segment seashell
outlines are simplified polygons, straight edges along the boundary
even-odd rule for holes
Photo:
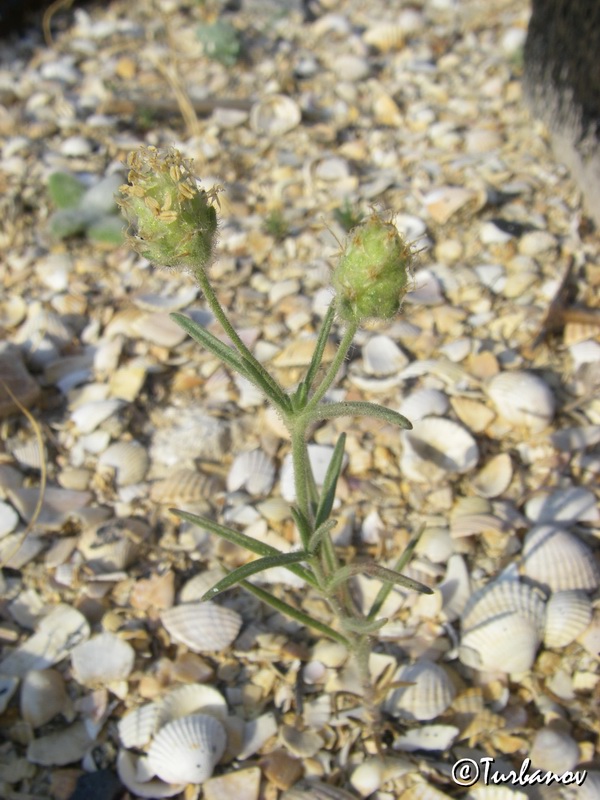
[[[62,675],[55,670],[48,669],[44,670],[31,670],[25,675],[21,686],[20,697],[20,707],[22,718],[34,728],[40,727],[48,722],[60,713],[68,713],[71,709],[71,701],[67,694],[64,681]]]
[[[168,314],[161,312],[142,313],[131,324],[132,334],[160,347],[173,348],[185,340],[187,334],[181,327],[170,318]]]
[[[302,780],[289,789],[281,796],[280,800],[356,800],[355,795],[339,787],[321,782],[312,778]]]
[[[209,779],[203,787],[203,800],[238,800],[242,798],[246,800],[259,800],[260,788],[262,773],[260,767],[254,766],[230,772],[220,776]]]
[[[397,681],[410,682],[414,685],[396,689],[386,698],[385,705],[386,711],[394,716],[412,720],[423,721],[431,720],[443,713],[451,703],[456,693],[455,688],[445,669],[432,661],[423,659],[414,664],[401,666],[393,678]]]
[[[232,493],[244,487],[250,495],[259,496],[268,494],[272,488],[275,476],[275,467],[273,461],[260,448],[242,453],[235,458],[227,477],[227,490]]]
[[[104,632],[77,646],[73,649],[71,654],[73,673],[76,680],[84,686],[102,686],[116,681],[125,680],[132,671],[135,657],[135,652],[129,644],[118,636],[109,632]]]
[[[143,767],[145,766],[146,758],[140,758],[125,750],[121,749],[118,754],[116,766],[118,775],[121,781],[134,796],[156,800],[165,797],[171,797],[185,790],[185,784],[172,784],[157,780],[151,780],[149,775],[144,775]]]
[[[477,445],[470,433],[456,422],[443,418],[430,416],[416,421],[411,431],[403,431],[403,451],[400,464],[403,475],[409,479],[419,482],[435,482],[443,479],[450,473],[466,473],[475,466],[479,457]]]
[[[85,558],[87,565],[97,572],[105,572],[118,571],[130,565],[138,553],[143,542],[150,535],[150,528],[142,519],[122,517],[118,519],[101,520],[99,524],[87,527],[78,542],[78,549]]]
[[[161,709],[161,704],[157,703],[147,703],[125,714],[119,721],[117,725],[120,740],[124,747],[131,748],[142,748],[149,742],[159,726],[159,717]]]
[[[558,523],[597,522],[600,518],[600,512],[598,508],[596,498],[593,492],[583,487],[572,486],[565,489],[561,489],[551,492],[541,492],[533,496],[525,505],[525,515],[532,521],[538,523]]]
[[[449,622],[456,620],[463,612],[471,594],[469,571],[463,557],[457,553],[449,557],[445,577],[438,588],[442,595],[442,610],[445,617]]]
[[[85,755],[91,746],[94,740],[88,732],[84,721],[78,721],[68,727],[31,741],[27,749],[27,758],[30,762],[44,766],[64,766],[71,763],[80,761]]]
[[[363,41],[368,45],[375,48],[381,52],[385,53],[402,48],[405,40],[406,32],[403,28],[396,24],[387,23],[378,23],[368,28],[363,35]]]
[[[142,388],[148,371],[148,367],[141,359],[138,363],[132,361],[115,370],[110,373],[109,381],[110,396],[131,403],[136,399]]]
[[[398,410],[401,414],[405,416],[413,423],[420,419],[427,416],[443,416],[447,411],[449,407],[449,401],[447,396],[442,392],[436,389],[424,388],[416,391],[407,396],[402,402]]]
[[[81,642],[87,639],[90,634],[89,624],[83,615],[78,611],[65,604],[59,604],[39,622],[36,632],[0,662],[0,674],[13,675],[22,677],[32,669],[44,669],[62,660]]]
[[[154,738],[148,751],[148,766],[162,780],[168,783],[201,784],[211,776],[216,765],[225,751],[227,740],[225,729],[219,721],[208,715],[194,714],[174,720],[161,728]]]
[[[537,731],[534,737],[529,755],[531,759],[532,766],[543,771],[553,772],[559,775],[574,769],[580,760],[579,746],[572,736],[560,728],[550,725]]]
[[[498,413],[502,418],[518,427],[526,428],[532,433],[539,433],[549,426],[554,416],[555,410],[555,401],[554,394],[546,383],[536,375],[530,372],[514,370],[509,372],[501,372],[491,378],[487,385],[486,390]]]
[[[399,750],[407,752],[412,752],[420,750],[431,751],[445,751],[450,748],[460,731],[453,725],[435,724],[433,725],[422,725],[417,728],[412,728],[402,735],[396,738],[394,742],[394,750]],[[429,795],[425,793],[424,797],[427,798]]]
[[[165,611],[161,615],[161,620],[168,632],[174,640],[186,645],[192,651],[198,653],[209,651],[221,651],[228,647],[236,638],[241,627],[242,619],[235,611],[208,601],[204,602],[181,604]]]
[[[160,706],[158,720],[158,727],[162,729],[162,726],[179,718],[200,712],[209,716],[214,717],[224,722],[227,718],[228,712],[226,701],[222,694],[214,688],[206,685],[190,684],[172,690],[164,697]]]
[[[324,741],[322,737],[315,732],[310,730],[300,730],[292,725],[284,725],[280,728],[279,735],[281,740],[288,750],[293,754],[304,759],[314,757],[324,745]]]
[[[275,138],[288,132],[297,126],[301,120],[301,111],[296,102],[286,95],[272,94],[255,103],[250,110],[250,127],[255,133]]]
[[[317,486],[322,486],[332,457],[334,448],[328,445],[320,445],[310,444],[307,449],[311,468]],[[280,474],[281,495],[288,502],[294,502],[296,498],[294,480],[294,473],[291,453],[284,458]],[[347,463],[347,457],[345,453],[342,470]]]
[[[0,538],[1,538],[13,532],[19,523],[19,516],[15,510],[10,504],[0,501]]]
[[[495,418],[494,412],[481,402],[468,397],[462,397],[458,396],[451,399],[451,403],[452,407],[458,418],[469,430],[475,433],[481,433],[488,427]]]
[[[19,349],[12,344],[2,343],[0,347],[0,374],[5,385],[0,384],[0,418],[6,417],[19,411],[18,407],[5,387],[9,389],[21,405],[28,408],[35,402],[40,393],[40,387],[28,371],[23,362]]]
[[[41,469],[45,455],[40,449],[39,443],[36,438],[31,438],[23,442],[19,442],[10,448],[13,456],[21,465],[31,469]]]
[[[216,476],[203,474],[193,469],[178,469],[168,477],[153,484],[149,494],[153,503],[185,505],[203,502],[205,503],[214,498],[216,494],[222,491],[222,484]]]
[[[423,204],[432,218],[437,224],[444,225],[457,213],[466,206],[474,203],[478,198],[477,193],[472,190],[461,187],[447,186],[432,191],[426,194],[422,199]]]
[[[188,307],[196,298],[199,291],[198,287],[191,285],[186,285],[178,290],[174,295],[160,294],[139,293],[132,297],[132,302],[139,308],[146,311],[159,311],[168,314]]]
[[[101,424],[120,410],[125,404],[122,400],[116,399],[107,399],[87,402],[76,408],[71,414],[71,420],[81,433],[87,434],[92,432]]]
[[[545,524],[531,529],[525,537],[522,553],[522,568],[525,575],[551,591],[574,590],[595,591],[600,581],[600,573],[595,556],[586,544],[565,529],[557,525]]]
[[[266,779],[280,790],[284,790],[288,789],[296,783],[304,774],[304,769],[301,761],[281,749],[278,749],[264,755],[260,761],[260,767]]]
[[[82,492],[53,487],[47,487],[44,493],[44,503],[41,511],[35,520],[36,530],[51,530],[64,524],[70,519],[79,516],[92,498],[91,492]],[[39,496],[39,489],[31,487],[21,487],[12,489],[7,492],[10,501],[25,521],[29,522],[36,515]]]
[[[473,478],[471,482],[474,490],[479,496],[490,499],[502,495],[510,485],[513,475],[512,461],[508,453],[501,453],[491,458],[477,474]]]
[[[583,449],[594,446],[600,442],[600,425],[589,425],[581,427],[574,427],[561,429],[551,434],[549,438],[555,448],[564,452],[570,452]]]
[[[364,761],[352,771],[349,781],[353,788],[358,792],[361,797],[368,797],[379,789],[383,783],[385,770],[383,760],[371,758]]]
[[[384,376],[396,373],[397,371],[407,365],[408,359],[392,339],[387,336],[382,335],[378,335],[370,338],[362,350],[363,365],[366,373],[370,375]]]
[[[210,416],[201,410],[194,408],[168,408],[160,416],[160,427],[155,431],[151,447],[151,460],[168,467],[181,467],[183,462],[192,462],[198,459],[220,461],[229,450],[231,443],[230,425],[226,421]]]
[[[117,442],[108,447],[100,456],[98,460],[99,469],[110,468],[115,470],[115,481],[118,486],[125,486],[142,481],[147,471],[149,464],[149,460],[146,450],[138,441],[127,441]]]
[[[592,608],[590,600],[584,591],[569,590],[552,593],[547,604],[544,637],[544,642],[547,647],[554,648],[562,648],[574,641],[588,626],[592,617]]]
[[[0,714],[3,714],[17,688],[19,683],[19,679],[15,677],[0,674]]]
[[[461,619],[462,633],[458,659],[464,664],[479,670],[519,673],[528,671],[533,664],[538,647],[542,639],[544,616],[544,602],[539,591],[516,580],[500,579],[483,587],[472,596],[466,606]]]

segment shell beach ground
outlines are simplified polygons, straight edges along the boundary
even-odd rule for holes
[[[35,15],[0,43],[0,639],[0,795],[7,800],[163,797],[250,800],[597,798],[600,794],[600,510],[600,237],[582,209],[578,187],[552,153],[546,128],[529,116],[522,94],[523,50],[530,10],[523,0],[322,0],[318,2],[154,0],[75,3]],[[434,589],[429,597],[397,588],[388,597],[370,663],[383,711],[377,732],[367,724],[356,674],[344,648],[275,613],[239,588],[200,604],[204,591],[249,555],[171,513],[172,507],[206,515],[287,552],[298,544],[290,509],[295,497],[287,432],[250,383],[231,374],[173,323],[168,313],[179,310],[219,336],[218,326],[189,275],[154,269],[124,244],[112,194],[126,178],[126,155],[141,144],[176,148],[193,161],[204,187],[223,186],[217,255],[210,272],[219,297],[251,351],[291,390],[310,361],[317,329],[331,300],[330,273],[347,230],[374,208],[384,210],[417,252],[411,287],[400,316],[363,327],[330,395],[337,400],[373,400],[409,417],[414,430],[401,432],[376,419],[330,420],[315,428],[309,454],[317,482],[323,479],[338,433],[347,430],[346,463],[338,486],[336,544],[347,557],[368,555],[391,566],[416,530],[425,527],[406,574]],[[504,777],[531,758],[531,771],[588,772],[583,785],[492,785],[460,778],[454,765],[489,758]],[[262,572],[262,588],[330,623],[328,607],[289,571]],[[353,597],[367,608],[380,584],[359,575],[350,580]]]

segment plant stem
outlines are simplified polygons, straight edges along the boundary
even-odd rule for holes
[[[345,332],[337,352],[322,381],[308,402],[305,410],[308,411],[316,407],[334,381],[352,343],[352,341],[358,329],[358,323],[350,322]]]

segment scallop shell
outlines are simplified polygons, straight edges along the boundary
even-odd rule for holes
[[[533,496],[525,505],[525,514],[531,520],[539,524],[544,523],[556,523],[597,522],[600,518],[600,513],[594,493],[583,487],[574,486],[561,489],[548,493],[542,492]]]
[[[86,686],[105,685],[112,682],[126,679],[130,674],[134,664],[135,652],[129,644],[118,636],[109,632],[105,632],[74,648],[71,654],[74,677],[81,684]]]
[[[296,102],[286,95],[273,94],[255,103],[252,107],[250,113],[250,126],[255,133],[272,137],[278,137],[295,128],[301,122],[301,111]]]
[[[175,688],[167,694],[160,705],[158,724],[159,729],[165,724],[182,717],[197,713],[202,713],[216,718],[225,721],[228,714],[226,701],[222,694],[214,688],[206,685],[196,684],[190,684]]]
[[[566,646],[576,639],[588,626],[592,617],[592,608],[590,600],[585,592],[572,590],[554,592],[547,603],[544,642],[547,647],[554,648],[561,648]]]
[[[236,638],[242,625],[242,618],[233,610],[209,602],[203,602],[182,604],[162,612],[161,619],[163,624],[173,639],[185,645],[194,652],[200,653],[208,651],[221,651],[228,647]]]
[[[115,481],[118,486],[124,486],[138,483],[143,480],[149,465],[149,459],[145,448],[138,442],[136,440],[116,442],[108,447],[98,458],[98,468],[111,468],[115,470]]]
[[[474,594],[466,606],[461,619],[462,631],[459,658],[463,664],[480,670],[519,673],[528,671],[532,666],[543,634],[544,614],[544,601],[539,591],[516,580],[498,580],[485,586]]]
[[[40,727],[51,720],[59,713],[69,712],[71,708],[71,703],[66,691],[62,675],[55,670],[47,669],[45,670],[30,670],[25,676],[21,685],[20,698],[20,707],[22,718],[34,728]]]
[[[363,363],[365,372],[370,375],[383,376],[394,374],[408,363],[408,359],[393,340],[387,336],[381,335],[377,335],[370,338],[363,348],[362,353]]]
[[[431,416],[416,421],[412,430],[403,432],[403,452],[400,464],[403,475],[414,481],[432,483],[444,479],[448,474],[469,472],[476,464],[479,457],[477,444],[469,432],[456,422],[443,418]]]
[[[568,771],[573,770],[580,760],[579,746],[575,740],[565,731],[557,727],[548,726],[537,731],[534,738],[529,755],[531,759],[532,767],[546,771],[553,772],[559,775]]]
[[[431,720],[443,713],[451,703],[456,693],[455,688],[445,669],[432,661],[423,659],[414,664],[402,666],[394,676],[394,680],[412,682],[412,686],[397,688],[386,699],[385,705],[386,711],[394,716],[412,720],[423,721]]]
[[[193,469],[184,468],[177,470],[165,479],[157,481],[153,484],[150,493],[150,498],[154,503],[183,505],[207,502],[222,490],[222,484],[216,476],[203,474]]]
[[[161,710],[161,704],[157,703],[147,703],[125,714],[119,721],[117,725],[120,740],[123,745],[128,748],[142,748],[149,742],[159,726],[159,717]]]
[[[539,433],[549,426],[554,416],[555,410],[555,400],[553,392],[543,380],[531,372],[514,370],[507,372],[501,372],[491,378],[487,385],[486,390],[498,413],[507,421],[518,427],[526,428],[532,433]]]
[[[565,590],[578,590],[593,591],[598,587],[600,580],[600,571],[595,556],[587,545],[563,528],[557,525],[545,524],[531,529],[525,537],[522,553],[522,567],[525,575],[553,592]]]
[[[235,458],[227,477],[227,491],[232,492],[245,488],[250,495],[259,496],[268,494],[272,488],[275,476],[275,466],[272,460],[260,448],[242,453]]]
[[[160,779],[168,783],[201,784],[211,776],[214,768],[223,754],[227,744],[227,738],[225,730],[219,721],[208,715],[194,714],[174,720],[161,728],[154,738],[148,752],[148,765]]]

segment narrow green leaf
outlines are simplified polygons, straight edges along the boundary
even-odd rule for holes
[[[208,600],[214,598],[216,595],[253,575],[272,568],[281,566],[286,567],[307,560],[307,554],[302,551],[263,557],[243,565],[233,570],[210,589],[203,595],[202,600]]]
[[[221,525],[205,517],[182,510],[171,508],[170,511],[183,519],[208,530],[226,540],[262,556],[278,556],[283,555],[279,550],[242,533]],[[311,572],[296,564],[285,567],[315,588],[319,588],[318,582]]]
[[[324,536],[329,533],[337,525],[337,521],[330,519],[319,526],[315,532],[311,535],[309,540],[308,549],[311,554],[314,554],[318,548]]]
[[[346,435],[342,433],[336,443],[333,454],[326,473],[321,492],[319,503],[316,514],[315,525],[317,528],[321,525],[329,518],[334,503],[337,484],[342,468]]]
[[[309,543],[312,532],[310,524],[303,513],[297,507],[291,507],[291,512],[296,525],[298,529],[303,546],[305,550],[309,550]]]
[[[377,564],[371,561],[359,561],[354,563],[343,566],[331,577],[328,583],[328,589],[333,589],[350,578],[358,574],[364,574],[377,579],[399,585],[407,589],[425,594],[433,594],[433,591],[428,587],[415,580],[411,579],[383,566]]]
[[[357,618],[347,617],[343,619],[342,624],[343,629],[353,633],[368,635],[372,634],[378,631],[387,623],[388,619],[386,618],[382,618],[375,620],[371,620],[367,618]]]
[[[324,352],[334,319],[335,313],[335,305],[332,301],[325,315],[317,340],[311,361],[305,378],[303,382],[306,388],[304,400],[309,392],[321,364]]]
[[[310,420],[314,421],[343,416],[364,416],[373,417],[382,421],[387,422],[408,430],[412,429],[412,425],[409,420],[402,415],[392,410],[380,405],[362,401],[347,401],[349,402],[329,403],[325,403],[319,404],[308,413]]]
[[[263,589],[246,581],[242,581],[240,585],[263,602],[270,606],[279,612],[297,621],[304,626],[311,628],[323,634],[349,648],[351,643],[344,636],[327,625],[322,623],[270,594]]]
[[[208,349],[220,359],[236,370],[242,373],[245,377],[249,377],[242,361],[237,352],[190,318],[178,312],[173,312],[169,316],[177,324],[192,338]]]
[[[407,546],[393,567],[394,572],[401,572],[407,564],[410,559],[423,532],[426,526],[423,524],[409,542]],[[370,619],[374,619],[380,611],[385,601],[392,590],[393,586],[392,582],[385,582],[379,591],[367,616]]]

